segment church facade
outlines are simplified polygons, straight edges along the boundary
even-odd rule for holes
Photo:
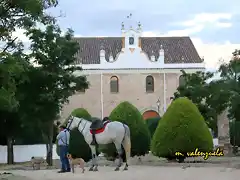
[[[141,37],[142,33],[142,28],[140,22],[136,28],[131,27],[126,30],[122,23],[122,37],[106,37],[102,38],[92,37],[87,37],[75,38],[80,45],[80,49],[76,55],[77,57],[76,65],[82,67],[82,71],[74,72],[78,75],[86,75],[90,84],[89,89],[77,93],[69,98],[69,103],[64,105],[61,116],[64,120],[75,108],[84,108],[88,110],[91,115],[100,118],[109,115],[114,108],[122,101],[128,101],[137,107],[145,119],[151,117],[158,116],[162,116],[171,102],[171,98],[176,90],[181,80],[180,76],[182,68],[187,72],[193,72],[205,70],[204,60],[200,58],[190,38],[188,37]]]

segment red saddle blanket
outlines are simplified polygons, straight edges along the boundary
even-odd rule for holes
[[[105,124],[104,125],[103,128],[102,128],[95,130],[95,134],[97,134],[102,133],[105,129],[106,125],[111,121],[107,121],[103,123]],[[91,129],[90,128],[90,133],[93,134],[93,130]]]

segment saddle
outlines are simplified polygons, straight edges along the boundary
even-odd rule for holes
[[[96,139],[95,135],[99,133],[103,132],[107,124],[107,123],[111,122],[107,119],[109,118],[103,118],[105,119],[101,120],[97,118],[93,118],[92,120],[93,120],[91,125],[90,126],[90,132],[92,135],[93,140],[91,144],[92,145],[97,145]]]
[[[103,128],[104,126],[103,122],[99,119],[95,119],[90,126],[90,129],[94,131],[95,130],[97,130]]]

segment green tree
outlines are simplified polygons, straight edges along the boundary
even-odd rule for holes
[[[73,65],[76,59],[75,55],[79,49],[79,44],[75,41],[73,41],[73,31],[69,29],[62,37],[61,34],[61,29],[56,25],[48,25],[45,30],[34,28],[28,30],[26,34],[31,41],[31,48],[32,52],[29,56],[34,59],[34,62],[39,66],[32,68],[32,69],[29,83],[24,86],[25,89],[31,90],[30,96],[24,98],[28,98],[29,102],[28,111],[25,106],[25,112],[31,112],[40,116],[32,123],[38,123],[43,135],[46,140],[48,154],[47,159],[49,164],[52,165],[52,159],[53,123],[61,109],[63,104],[67,102],[69,97],[73,95],[77,91],[88,88],[88,83],[85,76],[78,76],[74,75],[74,71],[79,71],[82,69]]]
[[[125,101],[126,102],[121,102],[111,113],[109,117],[112,121],[118,121],[128,125],[130,129],[131,133],[131,156],[140,155],[144,155],[149,152],[150,142],[150,133],[144,120],[141,114],[136,107],[135,107],[131,104],[129,102]],[[109,144],[109,145],[102,147],[101,150],[103,153],[107,154],[108,157],[113,157],[116,153],[116,148],[112,145],[114,144]]]
[[[36,21],[44,23],[49,23],[55,19],[49,17],[44,13],[44,9],[57,4],[57,1],[53,0],[46,0],[42,1],[34,0],[24,0],[20,1],[16,0],[2,0],[0,3],[0,16],[1,20],[0,37],[1,44],[0,51],[0,57],[1,61],[0,68],[0,103],[1,129],[7,137],[8,153],[8,164],[12,164],[14,162],[13,151],[13,140],[20,130],[22,124],[19,120],[18,112],[17,112],[20,105],[18,98],[20,94],[18,91],[18,86],[26,80],[25,73],[28,60],[23,53],[23,44],[18,39],[18,37],[13,37],[12,34],[17,28],[22,29],[26,29],[36,24]]]
[[[71,113],[72,115],[77,117],[82,118],[89,120],[91,120],[91,116],[87,110],[83,108],[78,108],[76,109]]]
[[[3,45],[4,43],[3,49],[2,47],[2,52],[7,52],[12,51],[19,42],[17,37],[13,37],[12,34],[17,28],[22,29],[27,29],[31,27],[36,25],[36,22],[38,22],[46,24],[53,22],[54,22],[54,18],[51,17],[45,13],[45,9],[55,6],[58,4],[58,0],[20,0],[22,1],[16,0],[2,0],[0,3],[0,13],[1,21],[0,40]]]
[[[240,50],[235,50],[233,53],[233,57],[230,61],[229,63],[223,63],[220,67],[218,71],[219,71],[221,78],[220,83],[221,81],[222,85],[221,91],[222,91],[227,94],[228,94],[229,98],[229,104],[228,102],[229,112],[228,117],[232,120],[236,121],[240,121],[240,74],[240,57],[239,59],[240,54]]]
[[[185,153],[193,151],[197,148],[201,151],[208,151],[212,150],[213,146],[213,142],[211,134],[203,118],[195,104],[187,98],[181,97],[172,102],[159,123],[154,135],[152,139],[151,148],[151,152],[155,155],[161,157],[174,157],[176,152],[180,152]]]
[[[200,112],[203,116],[208,126],[213,130],[216,135],[217,133],[217,117],[222,111],[226,109],[228,103],[229,97],[228,93],[224,90],[220,90],[226,88],[221,81],[209,81],[213,78],[214,74],[210,72],[205,72],[197,71],[199,72],[189,74],[182,70],[182,75],[181,75],[184,81],[184,83],[180,84],[177,90],[172,98],[174,100],[180,97],[186,97],[190,99],[198,108]]]
[[[14,160],[13,153],[13,144],[14,136],[18,135],[21,123],[17,116],[17,111],[19,107],[19,103],[18,98],[19,94],[17,90],[19,85],[26,81],[27,77],[25,76],[25,72],[27,68],[27,64],[25,61],[24,56],[22,52],[21,46],[19,46],[12,54],[4,52],[0,53],[1,57],[0,70],[0,112],[1,124],[0,129],[7,139],[8,151],[8,164],[13,164]]]

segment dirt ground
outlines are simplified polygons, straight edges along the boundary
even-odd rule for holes
[[[158,179],[167,180],[176,180],[174,179],[183,180],[216,180],[214,179],[221,180],[238,180],[240,176],[240,170],[235,168],[225,167],[181,167],[183,166],[175,167],[153,166],[137,166],[136,165],[129,167],[129,171],[121,171],[117,172],[113,171],[114,167],[99,167],[99,172],[92,172],[86,171],[83,175],[80,169],[76,168],[75,174],[69,173],[58,174],[56,170],[39,170],[35,171],[13,170],[6,171],[12,173],[12,175],[0,175],[0,180],[61,180],[65,180],[66,178],[74,180],[84,179],[85,180],[114,180],[112,179],[119,180],[146,180],[150,178],[153,180],[160,180]],[[2,170],[0,173],[4,173]]]

